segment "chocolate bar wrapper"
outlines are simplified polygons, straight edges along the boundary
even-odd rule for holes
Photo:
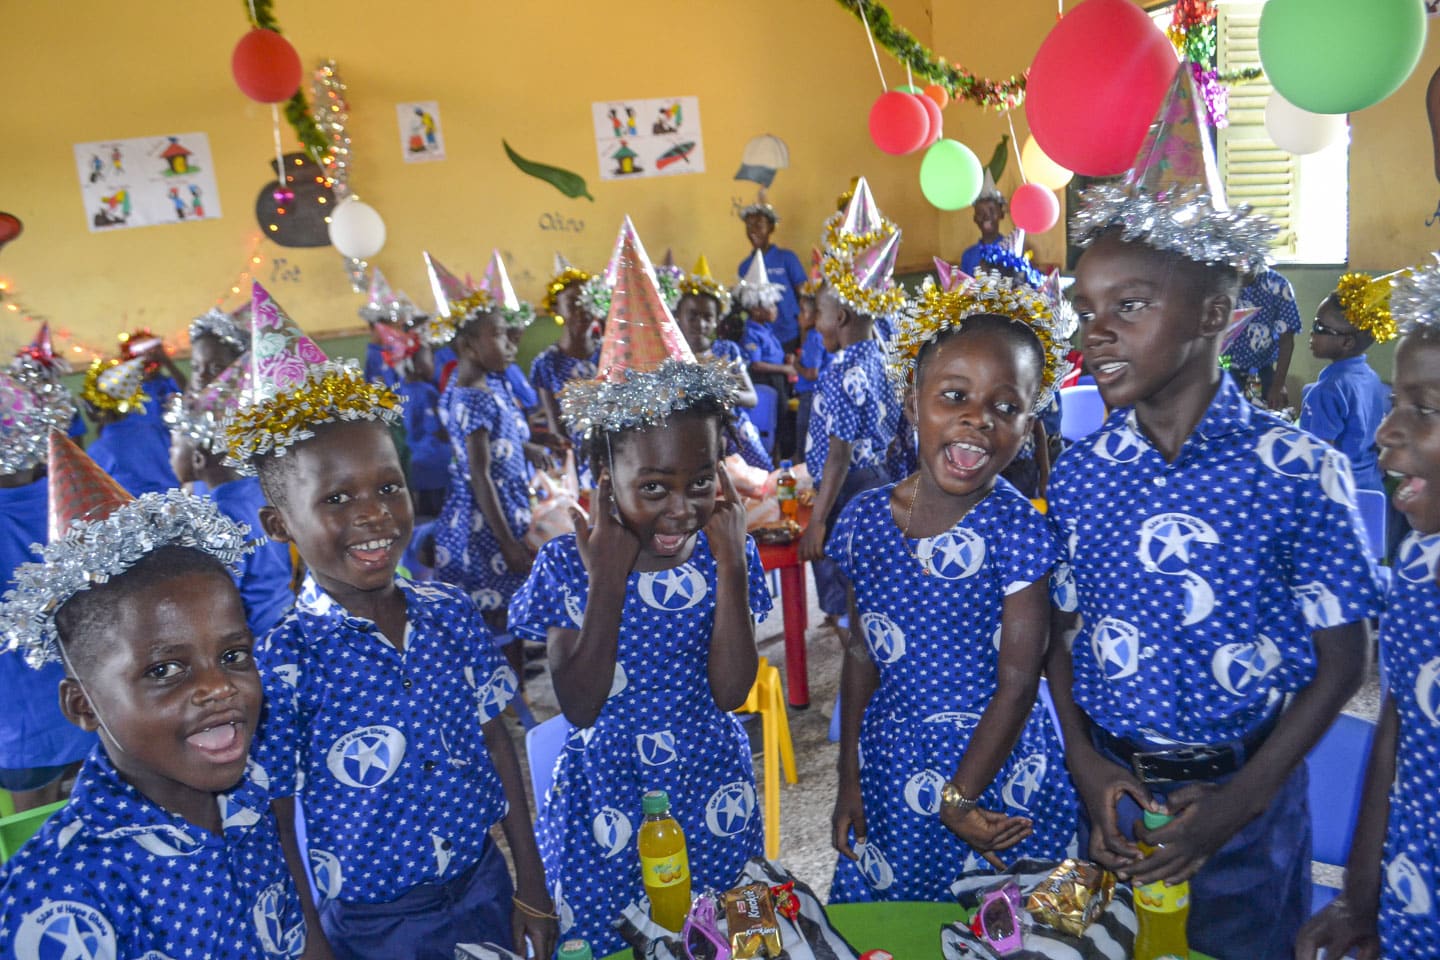
[[[1026,910],[1039,922],[1077,937],[1082,936],[1085,930],[1107,907],[1112,897],[1115,880],[1114,875],[1093,863],[1068,858],[1057,867],[1030,893],[1025,902]]]
[[[777,920],[769,887],[762,883],[752,883],[732,889],[725,894],[724,899],[731,951],[733,960],[751,960],[755,958],[778,958],[782,951],[781,933]]]

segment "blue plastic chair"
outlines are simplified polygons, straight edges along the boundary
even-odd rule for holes
[[[1099,429],[1103,424],[1106,416],[1105,405],[1096,386],[1086,385],[1065,388],[1060,391],[1061,421],[1061,435],[1066,442],[1074,443]]]
[[[535,809],[538,811],[553,782],[555,764],[564,749],[572,727],[562,713],[527,730],[525,740],[530,776],[534,794]]]
[[[1362,718],[1342,713],[1308,756],[1309,777],[1308,798],[1312,820],[1314,860],[1327,865],[1343,866],[1347,861],[1361,802],[1364,776],[1375,724]],[[1338,889],[1312,883],[1312,910],[1318,911],[1339,893]]]
[[[1083,374],[1077,378],[1075,385],[1088,385],[1092,386],[1096,385],[1095,377],[1087,374]]]
[[[757,397],[757,405],[749,411],[749,417],[759,433],[766,452],[773,455],[778,414],[779,396],[775,388],[762,384],[754,384]]]

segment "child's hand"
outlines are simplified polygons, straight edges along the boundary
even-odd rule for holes
[[[798,556],[801,562],[814,562],[823,559],[826,534],[824,519],[818,516],[813,516],[802,534],[797,550]]]
[[[522,956],[526,954],[525,943],[527,936],[533,949],[533,956],[537,958],[548,958],[552,956],[559,939],[558,921],[553,918],[555,911],[554,904],[546,891],[542,888],[537,892],[516,893],[516,904],[512,909],[512,933],[516,952]],[[553,916],[534,916],[538,912]],[[518,906],[522,901],[529,910]]]
[[[1331,958],[1341,958],[1353,949],[1357,960],[1380,960],[1380,950],[1375,911],[1358,909],[1349,903],[1343,893],[1306,922],[1298,935],[1295,951],[1296,960],[1312,960],[1322,955]]]
[[[941,822],[953,833],[980,853],[1007,849],[1022,841],[1033,832],[1033,824],[1029,819],[1011,816],[977,807],[971,809],[962,814],[949,807],[942,807],[940,813]]]
[[[553,469],[554,465],[548,449],[540,443],[532,441],[528,441],[522,446],[527,460],[536,470],[544,472]]]
[[[858,778],[848,779],[842,776],[832,816],[832,845],[837,852],[851,860],[858,860],[858,854],[851,848],[850,835],[853,829],[856,845],[864,843],[867,835],[867,825],[864,813],[862,796]]]
[[[501,553],[506,565],[510,572],[519,576],[527,576],[533,564],[535,556],[527,544],[519,540],[512,539],[500,547]]]
[[[1224,786],[1204,783],[1187,786],[1167,796],[1165,806],[1174,820],[1152,831],[1138,823],[1135,827],[1137,839],[1157,848],[1153,853],[1119,873],[1122,878],[1143,884],[1161,881],[1173,884],[1188,880],[1200,870],[1211,855],[1219,850],[1251,819],[1246,804]]]
[[[704,529],[717,564],[723,566],[738,562],[743,565],[745,561],[746,513],[744,505],[723,463],[718,467],[717,474],[720,490],[713,514]]]
[[[592,505],[593,526],[588,525],[585,516],[575,507],[569,508],[575,525],[577,547],[587,572],[594,578],[598,560],[606,573],[618,573],[622,583],[633,568],[640,550],[640,542],[637,536],[625,526],[618,514],[609,473],[605,472],[601,475]]]
[[[1158,809],[1147,789],[1132,772],[1100,755],[1095,749],[1080,745],[1070,749],[1067,761],[1075,785],[1091,817],[1090,859],[1111,870],[1118,871],[1141,857],[1141,852],[1131,839],[1121,832],[1119,827],[1118,804],[1127,795],[1144,809]]]

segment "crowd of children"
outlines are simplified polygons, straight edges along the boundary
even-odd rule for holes
[[[730,887],[764,833],[748,739],[734,716],[757,677],[755,626],[772,604],[732,471],[803,458],[816,494],[799,547],[843,643],[837,780],[832,901],[946,900],[955,877],[1007,858],[1086,856],[1134,883],[1191,883],[1191,947],[1217,957],[1440,956],[1434,746],[1440,581],[1440,262],[1377,278],[1348,273],[1317,311],[1309,346],[1328,366],[1302,396],[1298,425],[1277,415],[1298,320],[1291,291],[1268,266],[1269,224],[1187,172],[1214,168],[1190,71],[1182,70],[1128,176],[1087,189],[1070,225],[1081,254],[1068,301],[1001,227],[1005,201],[990,181],[974,207],[982,241],[911,294],[894,277],[902,233],[859,178],[824,225],[812,269],[770,241],[780,218],[764,198],[741,211],[751,250],[729,289],[707,267],[653,266],[628,218],[600,274],[557,260],[540,310],[562,326],[525,375],[515,363],[519,337],[536,312],[517,298],[498,251],[477,284],[425,256],[436,308],[424,314],[374,272],[363,314],[375,332],[364,366],[331,360],[259,283],[242,311],[210,311],[192,324],[189,382],[146,330],[127,335],[125,355],[90,369],[79,398],[101,433],[85,452],[70,439],[76,410],[45,331],[0,374],[0,639],[0,783],[22,809],[70,799],[0,871],[0,949],[6,956],[450,958],[457,942],[487,942],[549,958],[562,938],[583,937],[599,957],[623,945],[612,921],[644,892],[634,852],[643,792],[662,788],[686,833],[696,889]],[[1377,618],[1385,690],[1343,895],[1311,918],[1306,756],[1364,680]],[[568,735],[533,817],[505,716],[523,705],[524,641],[542,643]],[[1110,412],[1050,466],[1044,419],[1069,371],[1077,329],[1080,354]],[[531,476],[569,457],[591,493],[572,530],[541,543],[532,527]],[[1356,491],[1382,491],[1386,472],[1410,532],[1396,548],[1388,596],[1364,535]],[[1392,389],[1383,386],[1364,354],[1400,334]],[[432,580],[402,569],[422,540]],[[1149,830],[1142,812],[1174,816]]]

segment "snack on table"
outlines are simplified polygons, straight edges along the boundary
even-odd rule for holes
[[[1038,922],[1078,937],[1082,936],[1085,930],[1107,907],[1112,897],[1115,879],[1113,874],[1093,863],[1072,859],[1062,861],[1030,894],[1025,901],[1025,908]]]
[[[794,521],[786,521],[779,524],[768,525],[752,529],[750,533],[759,545],[773,545],[788,544],[798,540],[802,533],[802,529],[799,524]]]
[[[732,960],[750,960],[754,958],[778,958],[782,952],[781,932],[777,920],[769,887],[762,883],[751,883],[729,890],[724,897]]]

